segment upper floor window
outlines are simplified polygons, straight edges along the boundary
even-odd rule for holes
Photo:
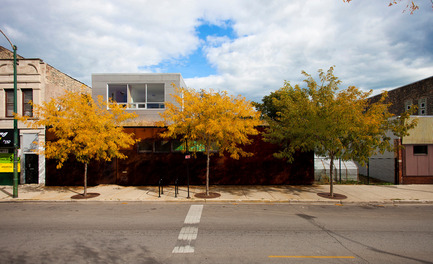
[[[14,109],[14,90],[10,89],[5,89],[6,103],[6,117],[13,117]]]
[[[108,95],[111,99],[119,104],[124,104],[127,108],[132,109],[160,109],[165,107],[165,88],[163,83],[154,83],[150,84],[142,83],[138,83],[136,84],[108,84]]]
[[[22,106],[23,112],[23,116],[27,116],[32,117],[33,115],[33,107],[31,103],[33,100],[33,90],[29,89],[24,89],[22,90],[23,108]]]
[[[418,100],[418,109],[419,115],[426,115],[427,113],[427,99],[425,98],[423,98]]]
[[[412,105],[412,100],[406,100],[405,103],[405,111],[407,111],[411,109]]]
[[[23,116],[27,116],[32,117],[33,115],[33,108],[31,104],[33,100],[33,90],[31,89],[23,89],[21,90],[22,96],[22,106]],[[6,113],[6,117],[13,117],[14,111],[14,90],[12,89],[5,89]]]
[[[109,98],[118,103],[127,103],[127,85],[124,85],[110,84],[108,90]]]

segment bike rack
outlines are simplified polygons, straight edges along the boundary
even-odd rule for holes
[[[177,196],[179,193],[179,188],[178,181],[179,183],[178,179],[178,177],[175,181],[175,198],[177,198]]]
[[[162,177],[159,181],[158,191],[159,195],[158,198],[160,198],[162,193],[163,194],[164,194],[163,191],[163,180]]]

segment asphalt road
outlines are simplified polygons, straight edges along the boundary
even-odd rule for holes
[[[146,203],[74,202],[70,203],[0,203],[0,263],[277,263],[433,263],[433,205],[363,205],[299,205],[277,204],[200,204],[178,203]]]

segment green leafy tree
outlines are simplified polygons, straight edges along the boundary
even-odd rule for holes
[[[102,160],[109,161],[115,157],[123,159],[127,157],[120,150],[128,147],[136,142],[132,134],[126,134],[121,126],[122,122],[136,117],[136,113],[128,113],[118,104],[109,104],[101,97],[95,102],[92,97],[83,91],[78,92],[70,91],[66,91],[63,95],[52,99],[39,105],[33,105],[35,119],[30,119],[25,116],[17,116],[16,118],[22,121],[29,127],[37,128],[43,126],[47,128],[47,131],[55,134],[56,140],[45,142],[38,154],[43,154],[47,159],[57,159],[57,168],[61,168],[71,155],[75,157],[77,161],[85,165],[84,178],[84,196],[87,196],[87,166],[91,160]]]
[[[272,94],[268,95],[267,95],[262,98],[262,103],[254,102],[252,102],[253,106],[261,113],[261,118],[263,119],[270,118],[275,119],[278,115],[277,116],[278,110],[279,112],[278,108],[274,103],[274,99],[280,100],[281,98],[282,91],[278,90],[276,91],[270,93]]]
[[[194,141],[205,146],[205,151],[207,158],[206,181],[206,195],[209,195],[209,174],[210,156],[212,149],[218,150],[221,155],[225,152],[229,153],[232,158],[237,159],[241,156],[250,156],[253,154],[244,151],[241,145],[250,144],[252,140],[247,136],[259,134],[255,127],[260,124],[260,114],[254,108],[251,103],[241,96],[230,96],[225,92],[204,91],[206,90],[197,91],[190,89],[176,87],[176,95],[173,95],[178,105],[167,103],[165,112],[161,114],[165,124],[167,127],[167,131],[161,134],[165,138],[180,138],[184,141],[189,139],[189,142]]]
[[[391,120],[392,115],[388,110],[389,104],[385,103],[386,92],[378,102],[369,104],[368,99],[372,91],[364,92],[352,86],[340,91],[338,86],[342,82],[333,73],[333,66],[326,72],[319,70],[320,83],[316,82],[311,75],[303,72],[306,77],[305,82],[308,88],[302,88],[298,85],[293,87],[288,82],[280,89],[267,98],[268,104],[278,111],[275,118],[266,118],[270,126],[265,137],[268,141],[280,144],[283,148],[275,155],[280,158],[287,158],[291,163],[295,151],[313,151],[317,154],[330,157],[330,195],[333,196],[333,165],[334,159],[353,160],[365,164],[370,156],[378,152],[382,153],[386,150],[392,150],[392,145],[386,132],[390,131],[400,137],[408,134],[408,130],[416,126],[416,121],[407,122],[410,113],[406,113],[401,116]],[[272,97],[272,103],[268,102]]]

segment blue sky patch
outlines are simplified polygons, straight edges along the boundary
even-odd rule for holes
[[[212,36],[221,37],[225,36],[233,40],[236,36],[233,30],[233,21],[229,20],[221,21],[221,25],[217,25],[208,23],[204,21],[196,28],[196,31],[199,38],[203,40],[206,40],[207,36]]]
[[[149,68],[153,71],[158,69],[159,72],[175,73],[181,73],[184,78],[204,77],[217,74],[217,70],[207,62],[206,55],[202,49],[207,45],[206,41],[208,36],[217,37],[226,37],[232,40],[236,37],[232,27],[233,23],[231,20],[222,21],[219,25],[211,24],[205,21],[201,20],[200,25],[196,27],[196,33],[202,43],[194,52],[194,53],[188,56],[173,60],[167,60],[157,65]]]

